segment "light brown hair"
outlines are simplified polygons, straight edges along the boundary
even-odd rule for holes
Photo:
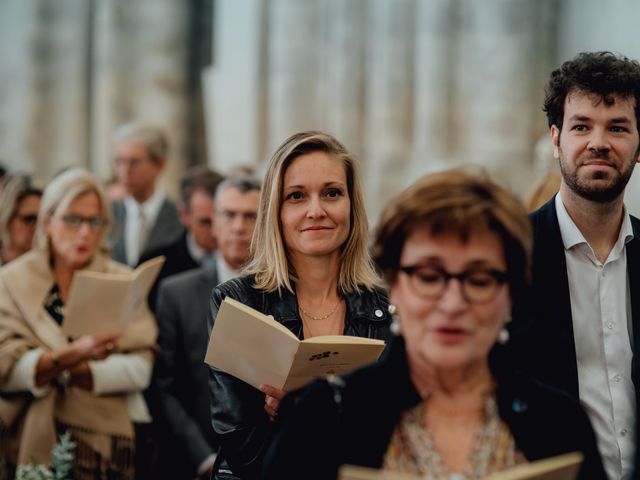
[[[530,269],[532,246],[532,229],[523,204],[516,196],[494,182],[483,172],[470,173],[458,168],[426,175],[389,202],[381,216],[373,247],[373,257],[391,286],[396,281],[401,253],[406,239],[415,229],[424,228],[432,234],[451,233],[459,235],[462,241],[467,241],[473,232],[480,228],[487,228],[500,236],[504,251],[511,295],[513,299],[520,298],[530,278]]]

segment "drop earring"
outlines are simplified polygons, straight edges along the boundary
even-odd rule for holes
[[[506,328],[502,328],[499,333],[498,338],[498,342],[502,345],[504,345],[508,343],[510,336],[509,332]]]
[[[401,329],[399,317],[400,316],[396,315],[397,310],[396,305],[390,304],[388,308],[389,313],[393,317],[390,326],[390,330],[392,334],[397,336],[401,334]]]
[[[500,331],[498,337],[498,344],[499,342],[502,346],[503,345],[507,344],[510,338],[510,334],[506,327],[506,325],[510,323],[512,321],[512,317],[510,313],[507,313],[507,314],[504,321],[504,325],[502,329]]]

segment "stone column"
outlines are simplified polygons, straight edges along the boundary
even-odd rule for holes
[[[24,112],[28,95],[27,82],[27,60],[28,56],[27,41],[27,28],[29,20],[29,3],[22,0],[8,0],[0,4],[0,57],[2,61],[0,65],[0,163],[12,171],[18,170],[33,173],[33,166],[24,156],[23,132],[25,127]]]
[[[542,44],[537,33],[541,26],[541,14],[538,0],[501,0],[488,3],[464,0],[463,6],[457,69],[458,90],[455,121],[453,129],[457,136],[455,155],[460,162],[481,164],[494,174],[496,179],[509,184],[515,188],[526,188],[529,184],[534,145],[544,123],[543,115],[539,113],[540,86],[536,72],[545,59],[541,51]]]
[[[364,182],[367,189],[367,201],[371,223],[377,221],[378,213],[385,201],[406,184],[405,174],[408,162],[412,130],[414,65],[413,30],[415,10],[415,2],[411,0],[372,0],[370,16],[367,67],[368,86],[366,100],[366,111],[364,143],[365,175]]]
[[[322,76],[320,48],[322,39],[320,10],[322,5],[315,0],[271,0],[269,14],[268,81],[267,126],[267,156],[291,134],[304,130],[321,128],[318,79]]]
[[[179,180],[185,165],[185,144],[190,140],[186,128],[187,107],[186,88],[187,66],[187,38],[189,3],[172,0],[137,0],[133,2],[122,0],[99,2],[96,14],[96,43],[94,65],[94,118],[93,167],[105,178],[112,170],[112,159],[111,136],[114,128],[121,123],[132,121],[148,122],[165,128],[169,136],[171,147],[170,156],[164,178],[164,182],[169,194],[175,197]]]
[[[208,144],[209,148],[209,165],[223,172],[236,165],[258,165],[264,154],[265,126],[266,76],[266,7],[263,0],[217,0],[214,21],[214,59],[213,66],[207,70],[204,77]]]
[[[366,52],[368,0],[325,0],[323,7],[322,17],[325,21],[324,26],[325,37],[321,45],[322,64],[321,81],[319,85],[321,104],[321,123],[328,132],[334,135],[353,153],[360,157],[362,153],[362,146],[364,125]]]
[[[415,179],[427,171],[447,166],[451,156],[451,144],[455,142],[455,137],[452,133],[452,112],[451,105],[454,94],[452,61],[455,53],[455,2],[448,0],[417,1],[415,17],[415,81],[413,103],[413,135],[411,163],[407,171],[407,178]]]
[[[13,170],[26,171],[39,178],[46,179],[63,167],[74,165],[86,165],[88,148],[87,127],[88,98],[87,81],[87,46],[89,42],[88,22],[90,10],[87,2],[82,0],[64,0],[53,2],[42,0],[7,1],[2,7],[3,26],[13,35],[1,49],[9,54],[2,61],[8,61],[2,74],[2,91],[8,101],[6,106],[12,110],[5,110],[1,135],[9,140],[7,144],[8,165]]]

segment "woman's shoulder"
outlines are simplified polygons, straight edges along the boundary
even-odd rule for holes
[[[361,287],[360,293],[354,292],[346,294],[345,296],[351,315],[368,317],[376,321],[390,321],[390,316],[388,312],[389,302],[388,296],[386,290],[380,287]]]
[[[562,436],[570,432],[579,436],[591,431],[590,421],[578,400],[572,397],[567,393],[541,382],[527,374],[519,372],[511,372],[510,374],[498,379],[497,394],[501,417],[509,423],[522,426],[529,425],[523,430],[529,430],[535,425],[534,429],[541,429],[546,425],[554,431],[561,426]]]
[[[581,451],[584,455],[584,461],[579,478],[605,479],[606,477],[598,451],[595,435],[588,416],[577,400],[564,392],[542,383],[526,374],[515,372],[510,376],[499,378],[497,393],[500,415],[508,425],[518,447],[529,460],[536,460],[574,451]]]
[[[0,268],[0,279],[6,283],[13,284],[25,282],[25,286],[26,290],[30,290],[28,283],[40,280],[48,284],[52,282],[52,276],[48,261],[48,255],[44,252],[34,249],[24,254]]]
[[[254,287],[254,276],[241,276],[229,280],[218,285],[212,290],[212,299],[215,303],[219,304],[224,298],[229,297],[251,306],[256,298],[261,295],[262,292]]]

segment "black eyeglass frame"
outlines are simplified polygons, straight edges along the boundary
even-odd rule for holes
[[[83,223],[87,223],[92,231],[96,231],[102,229],[107,224],[104,218],[97,216],[86,217],[78,215],[65,215],[60,217],[63,223],[72,229],[76,230],[80,229]]]
[[[420,296],[433,300],[440,298],[444,293],[451,279],[457,279],[461,286],[461,292],[464,299],[471,304],[485,304],[494,300],[498,295],[501,286],[508,282],[508,276],[507,272],[495,269],[471,269],[465,270],[459,273],[452,273],[438,266],[426,265],[409,265],[398,267],[398,271],[405,273],[411,278],[415,277],[416,272],[426,269],[431,269],[443,276],[444,282],[438,292],[432,295],[426,295],[423,293],[419,293]],[[495,279],[497,282],[493,292],[487,298],[483,298],[479,300],[469,296],[466,285],[467,278],[477,273],[487,274]]]
[[[16,214],[12,217],[12,219],[16,219],[20,221],[24,224],[27,225],[32,226],[36,225],[38,217],[38,215],[36,214],[24,214],[20,215]]]

